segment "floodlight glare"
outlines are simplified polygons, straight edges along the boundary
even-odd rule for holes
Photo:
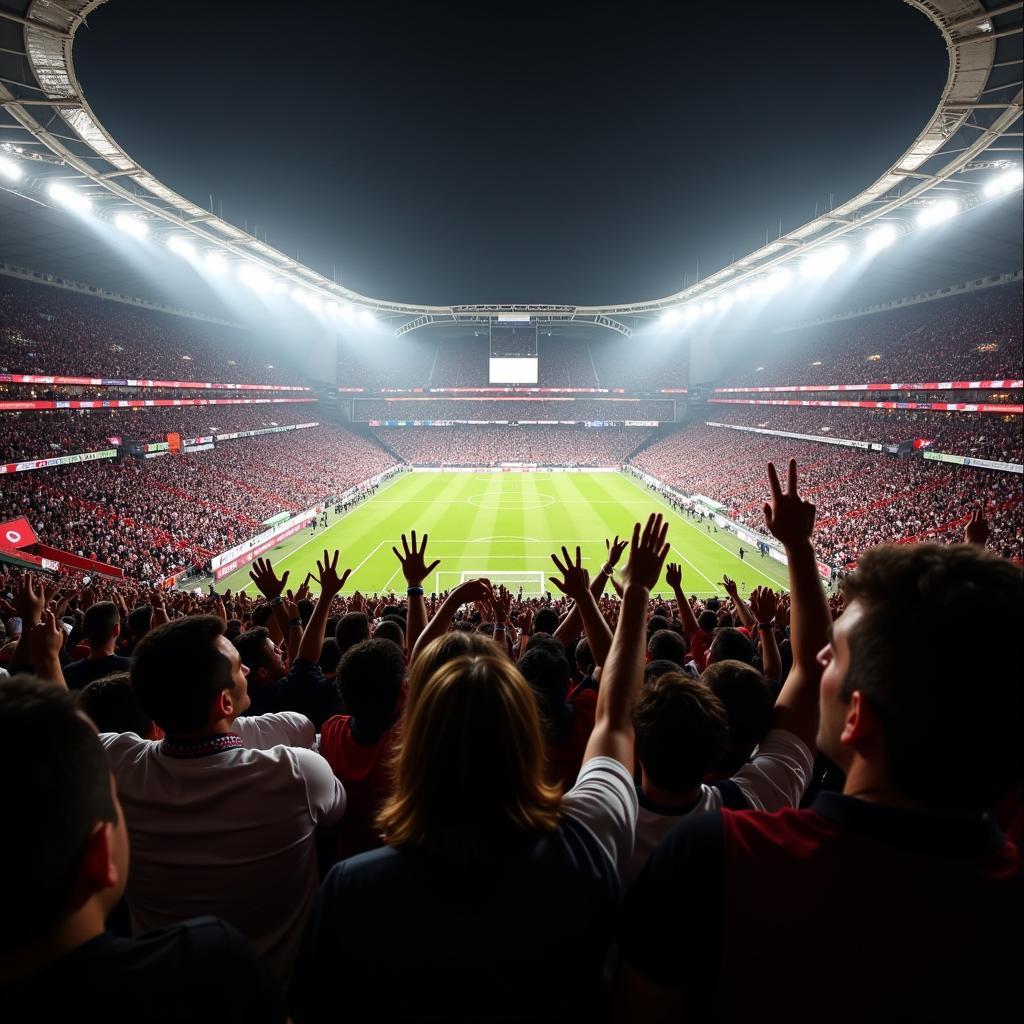
[[[255,290],[262,290],[270,287],[270,280],[267,274],[260,268],[251,264],[242,264],[239,268],[237,273],[240,280],[245,284]]]
[[[928,228],[951,218],[959,212],[960,208],[959,203],[952,199],[944,199],[936,202],[922,209],[918,214],[916,220],[919,227]]]
[[[196,251],[191,242],[182,236],[174,235],[169,238],[167,242],[167,246],[169,250],[177,255],[189,260],[194,260],[196,257]]]
[[[740,302],[744,301],[751,295],[752,291],[751,286],[747,284],[741,284],[736,290],[734,294],[735,301]]]
[[[63,185],[55,183],[49,186],[48,193],[53,200],[63,206],[78,213],[85,213],[92,209],[92,202],[88,197],[78,191]]]
[[[16,162],[5,157],[0,157],[0,175],[10,181],[17,181],[22,178],[23,172]]]
[[[322,308],[322,302],[318,295],[314,293],[307,293],[306,301],[308,308],[315,312],[320,312]]]
[[[306,294],[302,289],[296,286],[291,289],[290,295],[292,299],[297,302],[304,304],[306,299]]]
[[[145,237],[148,233],[148,225],[143,221],[137,217],[119,212],[114,219],[114,224],[117,229],[136,238],[140,238]]]
[[[1015,168],[1001,174],[987,182],[983,190],[985,196],[990,198],[1005,194],[1016,189],[1024,188],[1024,168]]]
[[[732,306],[735,300],[733,294],[728,292],[723,294],[719,297],[718,304],[719,310],[724,312]]]
[[[865,241],[865,246],[869,253],[875,253],[894,243],[899,235],[894,225],[888,224],[882,224],[873,230],[867,237]]]
[[[208,253],[204,261],[206,269],[215,274],[221,274],[227,271],[228,264],[225,258],[219,252],[213,251]]]
[[[666,326],[672,326],[678,323],[681,316],[679,310],[674,308],[671,308],[664,311],[661,317],[662,324]]]
[[[714,301],[708,300],[701,306],[701,313],[704,315],[712,315],[716,310],[716,305]]]
[[[792,272],[786,268],[782,268],[770,275],[764,282],[764,288],[767,294],[773,295],[788,286],[792,280]]]
[[[338,305],[332,301],[327,301],[325,308],[327,313],[333,316],[337,316],[340,311]]]
[[[343,319],[349,321],[354,320],[355,312],[351,304],[344,304],[341,308],[341,315]]]
[[[845,245],[834,245],[810,254],[803,261],[800,268],[800,277],[821,279],[830,275],[838,269],[847,258],[849,253]]]
[[[376,319],[372,311],[368,309],[361,309],[358,315],[360,323],[365,326],[369,326],[374,324]]]

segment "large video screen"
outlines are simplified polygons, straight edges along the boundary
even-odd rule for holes
[[[492,356],[489,361],[489,379],[491,384],[538,384],[538,357],[496,357]]]

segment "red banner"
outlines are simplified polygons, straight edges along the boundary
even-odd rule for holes
[[[974,403],[877,402],[871,401],[771,399],[708,399],[709,403],[718,404],[736,404],[766,406],[839,407],[839,408],[900,409],[958,412],[974,412],[1010,415],[1024,415],[1024,404]]]
[[[0,547],[16,549],[32,546],[38,542],[38,538],[26,517],[20,517],[0,524]]]
[[[264,398],[208,399],[198,399],[110,400],[101,399],[91,400],[47,400],[25,401],[0,401],[0,410],[17,411],[72,409],[116,409],[162,407],[175,407],[221,405],[303,403],[317,402],[317,398]]]
[[[57,562],[64,566],[79,570],[92,572],[109,577],[124,578],[124,573],[122,569],[99,561],[48,546],[44,544],[38,544],[36,551],[39,555]]]
[[[120,386],[148,388],[194,389],[260,391],[309,391],[310,387],[293,385],[249,384],[232,384],[190,381],[174,381],[54,375],[0,374],[0,383],[112,386]]]
[[[888,383],[758,386],[718,387],[713,390],[717,393],[757,393],[847,391],[902,391],[925,390],[973,390],[1018,389],[1024,388],[1024,379],[904,383]]]

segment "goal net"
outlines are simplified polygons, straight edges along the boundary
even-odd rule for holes
[[[515,596],[521,590],[524,596],[543,596],[549,588],[545,572],[533,572],[489,571],[485,569],[460,572],[452,571],[437,571],[436,576],[436,592],[441,593],[471,579],[484,578],[489,579],[494,586],[503,586]]]

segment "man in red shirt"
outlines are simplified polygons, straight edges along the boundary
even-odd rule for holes
[[[986,811],[1019,780],[1024,688],[1004,644],[976,644],[970,649],[968,669],[950,670],[949,643],[983,607],[999,608],[1010,622],[1024,611],[1024,579],[1013,565],[973,546],[906,545],[868,550],[843,588],[849,603],[833,630],[811,543],[815,506],[798,498],[796,466],[791,461],[787,494],[769,465],[772,501],[764,507],[769,530],[785,544],[791,577],[793,668],[785,688],[793,692],[820,685],[817,746],[846,773],[843,793],[821,793],[810,808],[773,813],[725,810],[685,819],[654,852],[623,904],[619,935],[623,959],[616,1004],[618,1020],[755,1020],[769,1006],[792,1022],[862,1021],[881,1011],[893,1018],[937,1021],[993,1018],[1010,1006],[1009,979],[1018,971],[1024,949],[1024,879],[1018,850]]]

